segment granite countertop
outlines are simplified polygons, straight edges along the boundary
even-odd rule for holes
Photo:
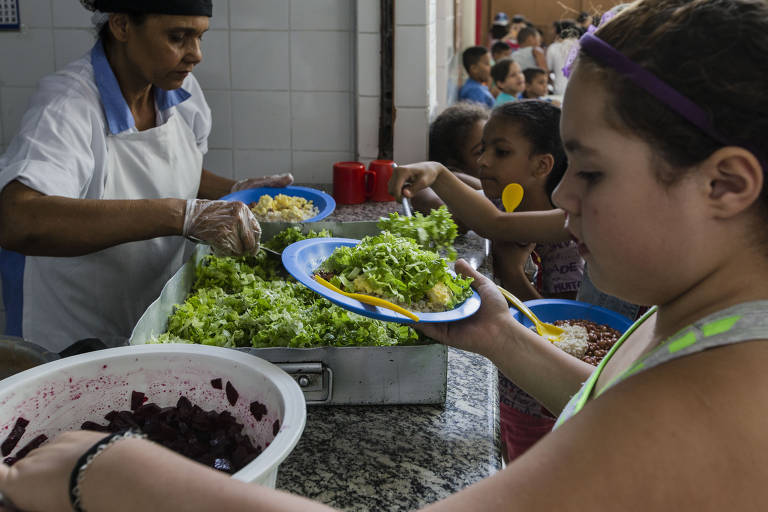
[[[278,469],[277,487],[347,511],[387,510],[395,511],[416,509],[443,498],[498,471],[501,467],[498,422],[497,372],[495,366],[483,357],[456,349],[448,348],[447,397],[444,405],[344,406],[308,406],[305,430],[297,446]],[[398,202],[369,202],[358,205],[339,205],[328,221],[351,221],[374,220],[393,211],[402,211]],[[471,232],[458,238],[455,245],[460,255],[469,255],[484,247],[484,241]],[[485,271],[482,261],[470,261]]]

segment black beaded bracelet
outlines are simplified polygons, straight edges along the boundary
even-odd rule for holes
[[[78,460],[71,473],[69,485],[69,496],[72,507],[75,512],[84,512],[80,506],[81,494],[80,486],[86,470],[96,457],[109,447],[123,439],[134,438],[144,439],[148,436],[136,430],[130,429],[114,433],[105,437],[88,449]]]

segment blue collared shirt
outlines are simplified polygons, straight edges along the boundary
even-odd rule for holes
[[[470,78],[462,87],[459,92],[459,101],[470,101],[483,104],[491,108],[494,106],[495,100],[487,86]]]

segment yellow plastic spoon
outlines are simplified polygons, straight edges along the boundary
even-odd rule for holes
[[[523,187],[517,183],[510,183],[503,189],[501,197],[503,206],[508,213],[512,212],[518,207],[522,200],[524,193]]]
[[[366,304],[382,307],[399,313],[409,318],[415,322],[419,322],[419,317],[413,313],[401,307],[383,299],[369,295],[363,294],[345,292],[327,281],[318,275],[313,276],[317,282],[333,291]]]
[[[563,329],[555,325],[540,321],[530,309],[519,299],[510,292],[500,286],[497,286],[506,299],[514,306],[518,309],[528,318],[533,322],[539,335],[545,338],[551,342],[558,341],[561,335],[564,331]]]

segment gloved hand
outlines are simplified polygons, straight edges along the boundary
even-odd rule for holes
[[[217,256],[238,256],[248,254],[254,255],[258,252],[261,233],[260,225],[248,206],[238,201],[207,200],[201,199],[188,199],[186,205],[186,211],[183,229],[183,235],[194,241],[200,242],[210,245]]]
[[[252,188],[269,187],[285,187],[293,183],[293,177],[291,173],[285,173],[283,174],[279,174],[261,177],[247,178],[235,182],[230,191],[233,192]]]

